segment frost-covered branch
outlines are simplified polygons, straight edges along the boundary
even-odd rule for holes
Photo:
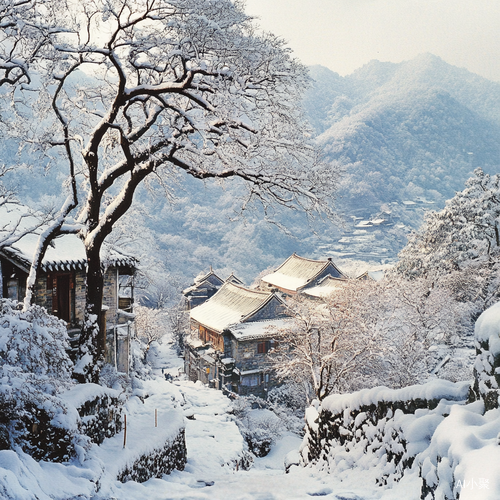
[[[55,47],[60,59],[55,60],[53,73],[62,85],[57,101],[57,110],[64,111],[64,123],[58,118],[65,131],[67,157],[71,155],[69,138],[78,137],[82,145],[77,168],[85,179],[78,222],[84,226],[81,235],[85,244],[89,266],[87,281],[87,333],[82,335],[82,358],[101,318],[102,280],[99,249],[118,222],[131,207],[136,189],[152,175],[171,188],[183,173],[201,180],[227,181],[233,178],[242,179],[248,188],[244,209],[256,204],[267,210],[277,204],[305,211],[309,214],[332,214],[329,204],[333,197],[338,172],[322,164],[319,154],[310,143],[307,126],[297,105],[308,82],[307,69],[292,58],[282,40],[269,34],[259,34],[238,3],[227,0],[208,2],[204,0],[97,0],[89,4],[70,3],[70,14],[81,23],[73,29],[75,35],[61,35]]]

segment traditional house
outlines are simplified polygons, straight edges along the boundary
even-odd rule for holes
[[[186,309],[189,310],[202,304],[216,293],[225,282],[232,282],[236,284],[243,285],[243,282],[232,273],[224,282],[213,270],[211,266],[209,272],[206,274],[202,274],[196,277],[193,284],[182,292],[186,302]]]
[[[76,347],[84,316],[85,298],[85,279],[86,259],[83,244],[76,235],[68,234],[55,239],[48,248],[39,270],[33,298],[34,303],[43,307],[50,313],[66,322],[72,348]],[[133,300],[133,277],[137,263],[136,259],[108,245],[104,245],[101,258],[105,266],[104,279],[103,302],[105,328],[107,332],[107,361],[115,365],[119,371],[128,371],[128,345],[130,333],[129,323],[133,318],[131,307]],[[0,249],[0,283],[1,297],[22,301],[25,295],[26,281],[38,238],[37,234],[28,233],[15,242]]]
[[[186,343],[185,360],[185,371],[191,381],[200,380],[217,388],[230,390],[239,394],[255,394],[265,397],[267,390],[277,383],[265,366],[265,356],[273,344],[273,331],[284,326],[286,321],[285,306],[283,302],[275,293],[250,289],[228,280],[213,296],[201,305],[191,310],[191,334]]]
[[[347,278],[335,265],[331,259],[323,260],[314,260],[301,257],[294,253],[272,273],[265,276],[261,279],[261,288],[269,290],[276,289],[288,295],[293,295],[301,293],[310,288],[318,286],[323,278],[329,277],[336,278]]]
[[[193,284],[182,292],[186,301],[186,308],[190,310],[202,304],[216,293],[224,283],[224,280],[214,273],[211,266],[209,272],[206,274],[202,274],[196,277]]]

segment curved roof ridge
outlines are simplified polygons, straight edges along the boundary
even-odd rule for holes
[[[227,285],[233,286],[248,292],[265,295],[272,294],[272,292],[264,291],[256,289],[252,289],[248,287],[243,284],[240,284],[229,281],[228,283],[227,281],[221,286],[221,290]]]
[[[191,318],[209,329],[220,332],[232,323],[245,321],[266,305],[275,297],[282,302],[273,292],[251,289],[231,282],[227,282],[207,301],[191,310]]]
[[[299,259],[305,261],[316,263],[323,263],[332,262],[328,259],[324,260],[317,260],[305,257],[300,256],[294,252],[294,253],[285,260],[274,272],[276,272],[291,260],[294,258]]]

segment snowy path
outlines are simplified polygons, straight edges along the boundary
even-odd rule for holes
[[[418,500],[421,494],[414,483],[392,491],[384,491],[374,486],[373,481],[362,473],[353,475],[351,484],[341,483],[332,476],[313,472],[309,469],[293,467],[288,475],[284,470],[284,457],[290,450],[297,450],[301,442],[299,437],[290,433],[284,435],[276,444],[267,457],[256,459],[250,471],[235,470],[234,463],[241,455],[243,439],[235,423],[230,420],[227,414],[231,403],[220,391],[206,388],[202,384],[185,381],[165,382],[161,370],[176,376],[182,362],[163,344],[157,353],[154,363],[158,377],[149,387],[150,390],[161,392],[171,401],[175,400],[186,416],[186,437],[188,460],[184,471],[176,471],[162,479],[152,479],[142,484],[131,482],[123,484],[114,482],[104,496],[98,495],[95,500],[109,500],[111,491],[118,500],[136,500],[146,498],[150,500],[286,500],[318,498],[333,500]]]
[[[317,497],[333,500],[368,500],[380,498],[380,492],[360,487],[355,490],[336,483],[331,476],[312,476],[311,471],[293,468],[290,474],[284,474],[283,458],[291,449],[297,449],[301,442],[300,438],[291,434],[286,434],[277,444],[268,456],[257,460],[249,471],[235,470],[233,460],[237,459],[243,447],[243,440],[234,422],[229,420],[226,412],[230,402],[221,392],[188,382],[176,382],[172,384],[160,380],[166,394],[171,394],[173,385],[186,402],[182,407],[185,414],[195,418],[186,420],[186,437],[188,452],[188,461],[184,471],[176,471],[162,479],[152,479],[143,484],[131,482],[123,484],[116,483],[96,497],[103,500],[113,494],[115,498],[122,500],[133,500],[145,498],[152,500],[176,499],[181,500],[223,499],[240,500],[267,500],[302,499]]]
[[[318,498],[333,500],[419,500],[421,486],[411,480],[399,484],[392,491],[377,488],[369,472],[352,471],[348,479],[343,482],[333,476],[294,466],[288,475],[284,470],[284,457],[289,451],[298,449],[301,439],[292,433],[285,434],[278,440],[267,457],[256,459],[250,471],[236,470],[236,461],[241,458],[244,447],[243,439],[237,427],[228,414],[231,402],[220,391],[206,388],[202,384],[185,381],[166,382],[162,374],[162,369],[175,376],[181,361],[165,347],[159,350],[155,365],[157,377],[144,383],[144,391],[150,395],[143,401],[132,397],[126,408],[130,424],[131,442],[123,451],[123,433],[111,438],[100,447],[92,450],[84,463],[61,464],[35,461],[27,455],[8,450],[0,451],[0,498],[19,500],[143,500],[286,500]],[[121,483],[116,480],[116,470],[136,447],[149,448],[156,444],[164,431],[154,427],[154,409],[158,409],[158,427],[172,415],[185,421],[188,458],[185,470],[140,484],[133,481]],[[131,438],[135,427],[137,436]],[[99,492],[94,494],[98,482]]]

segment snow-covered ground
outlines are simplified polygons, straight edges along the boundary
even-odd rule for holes
[[[76,461],[70,465],[36,462],[27,455],[8,450],[0,451],[0,498],[20,500],[77,499],[109,500],[113,499],[126,500],[146,499],[151,500],[198,500],[206,499],[261,500],[304,499],[318,497],[333,500],[418,500],[420,496],[421,480],[416,473],[409,474],[391,489],[385,489],[375,486],[375,475],[369,470],[353,469],[340,477],[313,469],[292,466],[288,475],[284,469],[284,459],[286,455],[299,449],[302,438],[289,432],[283,433],[265,458],[255,458],[251,470],[241,470],[241,459],[244,454],[244,440],[229,413],[231,402],[221,392],[178,378],[171,381],[165,380],[165,374],[176,376],[182,363],[169,348],[168,343],[150,350],[149,359],[153,362],[155,378],[144,383],[143,391],[149,395],[143,402],[137,397],[131,398],[126,407],[129,436],[127,448],[123,451],[123,432],[107,441],[100,447],[94,446],[83,463]],[[133,446],[144,448],[153,447],[158,436],[163,436],[162,424],[169,426],[180,415],[184,417],[188,457],[185,469],[141,484],[132,481],[121,483],[115,480],[117,468],[126,458]],[[154,409],[158,412],[158,429],[154,425]],[[97,481],[100,489],[95,492]]]
[[[138,397],[131,398],[126,407],[128,431],[127,446],[123,450],[123,432],[105,441],[101,447],[94,446],[83,463],[61,464],[34,461],[29,455],[8,450],[0,451],[0,498],[19,500],[41,500],[56,499],[133,500],[146,498],[150,500],[180,499],[184,500],[207,499],[297,499],[318,496],[330,499],[364,499],[381,498],[381,492],[360,477],[353,479],[352,484],[340,484],[331,476],[315,475],[312,470],[292,467],[289,474],[285,474],[284,457],[291,451],[298,450],[302,438],[289,432],[283,434],[266,457],[256,458],[250,470],[243,470],[240,466],[244,448],[244,441],[237,426],[228,414],[231,402],[219,391],[207,388],[198,383],[181,380],[166,381],[164,374],[177,375],[182,364],[166,343],[149,354],[154,367],[155,378],[144,383],[144,392],[149,395],[143,404]],[[185,471],[176,471],[160,479],[153,479],[141,484],[131,481],[124,483],[115,480],[117,470],[127,459],[134,447],[146,448],[155,446],[157,439],[164,438],[163,422],[167,425],[180,414],[184,414],[188,458]],[[158,413],[158,427],[154,426],[154,409]],[[96,482],[100,488],[96,494]]]

